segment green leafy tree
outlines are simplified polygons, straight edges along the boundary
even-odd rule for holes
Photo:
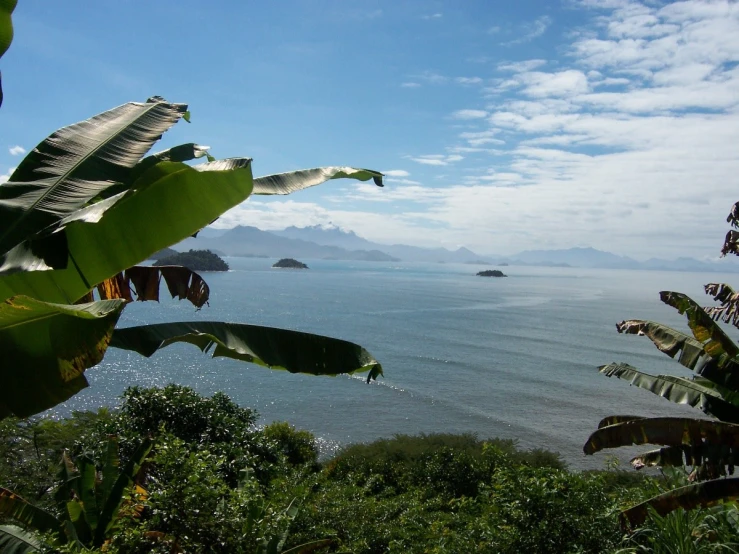
[[[128,103],[54,132],[28,154],[0,190],[0,343],[3,349],[0,377],[5,393],[0,400],[0,416],[29,416],[62,402],[88,385],[83,371],[100,362],[108,346],[132,350],[148,356],[174,342],[188,342],[207,352],[273,368],[322,375],[368,371],[368,380],[381,374],[381,366],[364,348],[349,342],[311,334],[243,324],[196,321],[114,329],[126,302],[132,299],[131,282],[139,300],[151,299],[162,277],[173,294],[200,304],[207,295],[201,278],[185,268],[180,271],[135,266],[155,252],[192,235],[252,194],[288,194],[335,178],[371,179],[382,186],[381,173],[347,167],[326,167],[253,178],[250,158],[213,159],[204,147],[188,143],[144,157],[153,144],[180,118],[190,119],[186,106],[154,97],[143,103]],[[183,163],[204,156],[210,161],[193,166]],[[91,290],[97,289],[99,301],[91,301]]]
[[[629,415],[610,416],[601,421],[598,429],[589,438],[584,447],[585,454],[592,454],[603,449],[631,445],[652,444],[660,447],[635,457],[630,461],[636,469],[653,466],[669,467],[684,466],[691,468],[688,484],[666,492],[622,512],[624,524],[632,527],[641,525],[651,512],[662,518],[673,510],[710,506],[724,500],[739,498],[739,478],[725,478],[734,473],[734,466],[739,457],[739,348],[720,325],[719,320],[739,328],[739,296],[729,285],[712,283],[705,286],[705,290],[719,305],[704,308],[683,293],[664,291],[660,293],[661,300],[687,317],[690,335],[653,321],[629,320],[616,324],[620,333],[641,335],[649,338],[658,349],[696,374],[689,378],[666,375],[650,375],[624,363],[611,363],[600,368],[601,373],[629,381],[633,385],[679,404],[686,404],[700,409],[713,419],[674,418],[647,418]],[[732,230],[727,234],[722,253],[739,255],[739,233]],[[734,226],[739,226],[739,203],[737,202],[727,220]]]

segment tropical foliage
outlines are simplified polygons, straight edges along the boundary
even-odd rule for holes
[[[17,4],[17,0],[0,0],[0,58],[2,57],[9,47],[13,37],[13,29],[11,16]],[[2,105],[3,97],[1,73],[0,76],[0,106]]]
[[[630,526],[640,526],[652,512],[653,522],[674,521],[661,519],[674,510],[711,506],[721,501],[739,498],[739,478],[730,478],[739,459],[739,347],[730,338],[719,322],[739,327],[739,296],[728,284],[710,283],[704,289],[719,305],[704,308],[683,293],[664,291],[660,293],[661,300],[686,316],[690,335],[653,321],[629,320],[617,323],[617,332],[648,337],[658,349],[695,373],[691,378],[647,374],[625,363],[612,363],[601,367],[600,371],[607,376],[620,378],[673,402],[698,408],[712,419],[670,418],[647,418],[627,415],[606,417],[584,445],[585,454],[592,454],[602,449],[631,445],[653,444],[661,447],[634,457],[631,462],[636,469],[655,466],[665,467],[686,466],[690,468],[689,483],[632,507],[622,513],[624,523]],[[727,234],[722,253],[739,254],[739,233],[732,230]],[[727,219],[734,227],[739,226],[739,202]],[[683,516],[674,516],[676,522]]]
[[[85,519],[77,518],[77,537],[93,551],[110,553],[237,552],[336,552],[455,552],[516,553],[607,552],[620,546],[622,536],[615,513],[621,501],[641,498],[661,489],[656,481],[620,471],[580,473],[567,471],[558,455],[542,450],[522,451],[510,440],[482,440],[471,434],[401,435],[367,444],[349,445],[329,459],[319,462],[317,440],[310,434],[280,422],[256,428],[257,413],[238,406],[220,392],[208,399],[181,385],[125,391],[119,410],[76,414],[62,421],[7,419],[0,423],[0,435],[19,429],[18,456],[0,457],[0,479],[17,487],[13,492],[49,515],[48,523],[69,521],[69,507],[59,503],[60,491],[70,492],[69,478],[52,463],[27,466],[22,459],[36,459],[34,437],[42,459],[50,462],[70,447],[65,459],[76,461],[71,475],[81,485],[92,461],[102,477],[87,490],[89,504],[99,507],[105,504],[89,493],[103,489],[111,458],[108,436],[117,436],[121,469],[137,458],[145,436],[152,437],[154,448],[136,473],[117,471],[135,476],[112,519],[97,518],[97,544],[88,530],[90,506],[84,503]],[[20,521],[0,502],[0,509],[18,540],[43,541],[56,551],[74,551],[76,544],[57,531],[39,535],[29,532],[42,526]],[[71,511],[82,514],[74,504]]]
[[[327,375],[367,370],[369,380],[381,374],[381,367],[365,349],[352,343],[311,334],[246,325],[199,321],[115,329],[125,304],[135,296],[140,300],[158,299],[159,282],[163,279],[174,297],[186,298],[199,307],[207,301],[209,290],[200,275],[181,267],[144,268],[136,266],[152,254],[195,233],[252,194],[287,194],[336,178],[371,179],[381,187],[382,174],[368,170],[345,167],[316,168],[253,179],[250,158],[215,160],[204,146],[185,144],[152,155],[144,156],[163,133],[182,118],[189,120],[188,106],[153,97],[143,103],[131,102],[56,131],[28,154],[0,190],[0,341],[4,351],[0,375],[6,393],[0,404],[0,417],[32,415],[63,401],[88,385],[83,371],[100,362],[108,346],[126,348],[148,356],[173,342],[189,342],[206,352],[213,347],[213,356],[225,356],[287,371]],[[197,158],[209,160],[194,166],[184,163]]]

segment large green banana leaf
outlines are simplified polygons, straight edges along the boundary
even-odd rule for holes
[[[692,380],[666,375],[653,376],[642,372],[630,365],[621,363],[613,363],[599,368],[600,372],[609,377],[614,376],[627,381],[633,385],[644,389],[678,404],[686,404],[700,409],[707,414],[712,415],[723,421],[739,423],[739,394],[716,384],[708,380],[697,377]]]
[[[621,333],[642,335],[648,337],[660,351],[676,359],[682,365],[708,379],[734,389],[739,388],[739,363],[733,358],[729,358],[723,351],[712,347],[711,351],[716,357],[712,356],[705,348],[705,344],[686,334],[658,322],[642,320],[628,320],[617,323],[617,330]]]
[[[0,58],[2,57],[9,47],[12,41],[14,32],[13,31],[12,19],[11,16],[17,4],[17,0],[5,0],[0,3]],[[0,73],[0,106],[2,106],[3,97],[1,77]]]
[[[0,59],[5,53],[11,44],[13,37],[13,29],[11,16],[17,4],[17,0],[3,0],[0,4]]]
[[[144,103],[128,103],[97,115],[89,119],[60,129],[39,144],[23,160],[0,190],[0,253],[4,253],[81,208],[113,184],[127,181],[131,170],[164,132],[180,119],[188,107],[183,104],[171,104],[155,96]]]
[[[223,356],[272,368],[315,375],[333,375],[369,371],[368,381],[382,374],[382,367],[369,352],[359,345],[339,339],[301,332],[253,325],[217,322],[176,322],[115,329],[110,346],[135,351],[148,357],[160,349],[177,342],[186,342],[195,345],[206,353],[214,346],[213,357]]]
[[[0,487],[0,516],[4,519],[11,519],[29,528],[35,529],[40,532],[47,532],[57,534],[62,530],[60,521],[50,513],[42,509],[35,506],[18,495],[7,489]]]
[[[688,320],[688,324],[696,340],[702,343],[705,351],[713,358],[718,360],[720,367],[736,358],[739,353],[739,347],[732,341],[715,321],[704,311],[702,307],[689,297],[682,293],[667,291],[662,291],[659,296],[662,301],[678,310],[680,314],[685,314]]]
[[[2,356],[0,367],[0,381],[3,385],[3,394],[0,398],[0,418],[13,414],[19,417],[25,417],[38,413],[67,399],[88,385],[83,373],[86,369],[100,362],[111,338],[114,327],[125,304],[125,300],[109,300],[71,306],[46,303],[29,297],[17,296],[0,303],[0,349]]]
[[[735,449],[725,445],[705,444],[695,444],[693,445],[679,445],[669,446],[649,451],[633,457],[630,462],[633,467],[638,470],[644,467],[664,466],[699,466],[705,462],[710,462],[718,466],[728,466],[728,473],[733,475],[734,469]]]
[[[711,420],[703,420],[688,418],[679,418],[665,417],[663,418],[648,418],[628,421],[601,428],[592,433],[583,448],[585,454],[591,455],[603,449],[633,445],[650,444],[671,446],[678,445],[687,445],[708,444],[724,445],[734,448],[739,446],[739,425]]]
[[[678,508],[689,510],[700,506],[705,507],[713,505],[721,501],[739,498],[739,478],[730,478],[726,479],[717,479],[694,484],[675,489],[652,498],[621,513],[621,517],[631,527],[636,527],[644,523],[648,515],[650,506],[658,514],[663,516]]]
[[[2,525],[0,528],[0,551],[4,554],[22,554],[41,553],[48,550],[47,546],[35,535],[16,525]]]
[[[317,185],[332,179],[351,178],[363,181],[372,179],[376,185],[382,187],[382,173],[371,170],[348,167],[321,167],[265,176],[254,179],[254,187],[253,194],[264,195],[285,195]]]
[[[214,170],[210,163],[199,171],[181,162],[160,162],[144,173],[131,190],[105,212],[97,223],[82,221],[71,221],[61,232],[65,232],[69,253],[69,264],[65,270],[22,272],[0,275],[0,300],[20,293],[46,301],[71,304],[83,296],[95,285],[142,261],[155,252],[182,240],[204,227],[228,209],[248,198],[252,188],[252,177],[249,158],[231,161],[229,170]]]

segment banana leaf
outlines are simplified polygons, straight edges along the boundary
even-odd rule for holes
[[[628,381],[633,385],[644,389],[678,404],[686,404],[700,409],[707,414],[712,415],[723,421],[739,423],[739,394],[716,384],[706,379],[696,378],[692,380],[666,375],[653,376],[642,372],[630,365],[621,363],[613,363],[599,368],[600,372],[609,377],[614,376]]]
[[[0,58],[2,57],[9,47],[12,41],[14,34],[11,15],[16,6],[18,0],[5,0],[0,6]],[[3,98],[1,73],[0,75],[0,106],[2,106]]]
[[[708,283],[704,288],[706,293],[712,296],[714,300],[721,303],[721,306],[717,306],[705,307],[704,309],[709,316],[716,321],[720,320],[733,325],[739,328],[739,294],[734,291],[732,287],[726,284],[718,283]]]
[[[144,103],[131,102],[104,112],[84,121],[59,129],[35,147],[23,160],[0,190],[0,253],[4,253],[82,208],[104,190],[117,182],[126,182],[131,170],[164,132],[180,119],[188,107],[183,104],[172,104],[154,96]]]
[[[676,292],[662,291],[659,298],[666,304],[672,306],[687,317],[689,326],[696,340],[703,343],[703,348],[712,358],[717,359],[720,367],[735,359],[739,353],[739,348],[725,333],[715,321],[704,311],[702,307],[685,294]]]
[[[14,34],[11,16],[17,4],[17,0],[4,0],[0,5],[0,58],[3,56],[11,44]]]
[[[0,515],[5,519],[10,519],[19,523],[26,527],[31,528],[43,533],[48,532],[60,536],[62,531],[61,522],[49,512],[35,506],[18,495],[7,489],[0,487]]]
[[[664,418],[649,418],[629,421],[601,428],[592,433],[583,448],[584,453],[590,455],[603,449],[633,445],[648,444],[667,446],[707,444],[725,445],[733,449],[739,446],[739,425],[724,422],[686,418],[662,417]]]
[[[665,466],[679,467],[685,465],[696,465],[690,463],[690,458],[684,460],[685,451],[691,448],[683,445],[665,447],[649,451],[633,457],[630,461],[631,465],[637,470],[643,469],[644,467]],[[696,448],[700,448],[699,444]]]
[[[365,181],[371,178],[377,186],[384,186],[382,180],[383,174],[372,170],[360,169],[349,167],[321,167],[265,176],[254,179],[254,189],[253,194],[262,195],[285,195],[317,185],[332,179],[349,178]]]
[[[88,368],[100,362],[111,338],[114,327],[125,304],[124,300],[109,300],[73,306],[46,303],[29,297],[17,296],[0,303],[0,347],[3,353],[3,359],[0,365],[0,380],[3,384],[3,395],[0,399],[0,419],[12,414],[21,417],[25,417],[38,413],[67,399],[88,385],[83,372]]]
[[[83,296],[95,285],[135,265],[154,253],[191,235],[218,217],[221,213],[245,200],[251,192],[252,178],[249,159],[231,160],[229,171],[216,170],[210,163],[198,170],[183,163],[173,162],[161,162],[147,170],[128,193],[105,212],[97,223],[82,221],[72,221],[61,231],[67,235],[69,262],[67,269],[50,271],[18,272],[0,276],[0,300],[18,294],[23,294],[51,302],[70,304]]]
[[[648,515],[650,506],[658,515],[663,516],[676,509],[682,508],[688,510],[698,507],[707,507],[725,500],[736,500],[739,496],[739,478],[729,478],[712,480],[681,487],[654,497],[627,510],[623,511],[621,515],[624,526],[633,528],[643,524]]]
[[[158,350],[176,342],[186,342],[196,346],[206,353],[213,349],[213,357],[223,356],[276,369],[286,370],[292,373],[305,373],[313,375],[332,375],[369,371],[367,382],[382,374],[382,367],[369,352],[359,345],[339,339],[301,332],[253,325],[217,322],[177,322],[122,328],[114,330],[110,346],[135,351],[148,358]]]
[[[16,525],[0,525],[0,551],[4,554],[26,554],[47,552],[48,548],[37,536]]]
[[[604,418],[599,422],[598,427],[599,429],[608,426],[620,423],[627,421],[631,421],[641,419],[647,419],[643,416],[621,415],[612,415]]]
[[[101,300],[122,298],[130,302],[135,298],[139,301],[159,301],[160,284],[163,279],[172,297],[180,300],[187,299],[199,309],[206,304],[209,298],[209,286],[199,274],[183,266],[134,266],[100,283],[96,287]],[[88,294],[87,301],[93,301],[92,291]]]
[[[721,351],[711,350],[716,354],[716,358],[705,350],[705,344],[686,334],[654,321],[638,320],[626,320],[617,324],[618,333],[633,334],[647,336],[659,350],[673,358],[677,357],[677,361],[682,365],[704,377],[733,389],[739,388],[739,364],[736,360],[727,356]]]

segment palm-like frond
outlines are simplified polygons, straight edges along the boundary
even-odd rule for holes
[[[4,221],[0,234],[0,253],[4,253],[79,209],[116,182],[125,182],[130,171],[165,131],[180,119],[186,110],[186,105],[168,103],[157,96],[144,103],[128,103],[83,121],[58,130],[38,145],[21,163],[11,176],[9,181],[0,187],[0,220]]]

